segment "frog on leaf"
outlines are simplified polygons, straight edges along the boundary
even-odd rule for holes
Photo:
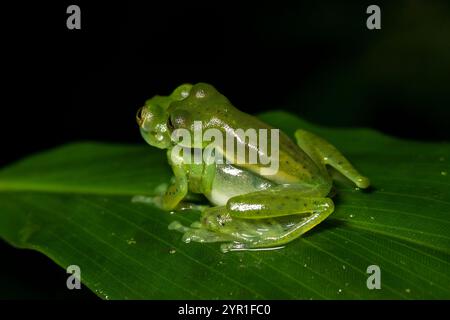
[[[215,129],[229,136],[236,137],[236,144],[243,144],[244,150],[255,150],[262,156],[267,150],[240,137],[236,134],[238,128],[244,130],[274,129],[267,124],[258,119],[235,108],[230,101],[212,86],[205,83],[192,84],[184,84],[175,89],[170,96],[156,96],[148,100],[136,115],[142,136],[150,145],[167,150],[168,161],[174,173],[174,178],[163,196],[159,198],[158,205],[163,209],[169,211],[182,207],[188,194],[195,193],[203,194],[210,201],[210,206],[202,210],[201,219],[187,228],[176,221],[168,227],[183,232],[183,241],[210,242],[223,242],[221,248],[224,252],[236,250],[259,250],[267,248],[279,247],[295,239],[323,221],[334,211],[334,205],[330,195],[333,182],[327,167],[332,167],[350,180],[359,188],[369,188],[369,180],[358,172],[334,146],[312,133],[299,129],[295,133],[296,144],[284,133],[279,133],[278,150],[278,168],[276,172],[264,171],[262,163],[236,163],[234,150],[224,147],[215,149],[215,155],[220,154],[229,161],[222,163],[208,162],[194,163],[185,161],[181,158],[174,159],[173,149],[179,142],[172,133],[180,128],[193,133],[196,124],[201,123],[202,130]],[[206,148],[204,144],[190,143],[190,150]]]

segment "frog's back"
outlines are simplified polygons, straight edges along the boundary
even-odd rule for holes
[[[199,83],[192,88],[189,97],[179,103],[175,102],[172,107],[174,109],[184,109],[185,112],[195,112],[195,119],[202,121],[202,126],[204,130],[211,128],[217,129],[223,133],[225,137],[232,136],[238,141],[243,141],[236,131],[239,128],[245,131],[252,129],[259,135],[259,129],[267,129],[267,150],[263,150],[258,144],[252,145],[247,141],[243,142],[247,154],[248,150],[257,150],[260,155],[264,155],[270,157],[271,141],[271,134],[270,130],[274,128],[254,117],[235,108],[226,97],[221,94],[213,87],[207,84]],[[274,173],[263,174],[260,169],[266,165],[258,164],[237,164],[236,166],[242,167],[259,175],[262,174],[264,178],[279,184],[294,184],[298,183],[315,185],[329,182],[323,173],[304,151],[299,148],[289,137],[280,131],[278,144],[279,154],[278,170]],[[230,162],[234,163],[238,163],[234,150],[227,150],[225,145],[221,151]]]
[[[278,147],[278,170],[272,174],[262,174],[260,170],[262,166],[267,166],[271,165],[251,164],[236,164],[238,166],[262,175],[267,179],[278,184],[291,184],[300,183],[307,184],[328,183],[327,178],[323,176],[322,172],[309,156],[286,135],[280,129],[278,143],[272,141],[272,136],[270,130],[275,129],[260,120],[248,114],[242,112],[233,107],[232,109],[225,109],[221,117],[222,122],[221,127],[228,128],[228,132],[236,137],[236,129],[241,129],[245,131],[252,129],[256,130],[258,136],[259,134],[259,129],[267,129],[267,146],[264,151],[259,144],[251,145],[246,140],[245,150],[256,149],[260,155],[266,153],[269,158],[272,153],[272,148]],[[228,160],[233,161],[232,157],[227,150],[222,150]],[[260,135],[257,140],[260,141]],[[239,118],[239,122],[235,120]]]

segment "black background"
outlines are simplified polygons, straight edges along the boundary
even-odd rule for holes
[[[2,9],[2,73],[1,136],[2,148],[0,166],[6,165],[31,153],[72,141],[95,140],[131,143],[142,143],[135,121],[135,113],[145,100],[156,94],[167,94],[183,82],[207,82],[213,84],[241,110],[252,113],[275,109],[287,110],[315,123],[331,126],[368,127],[402,138],[429,141],[450,140],[450,4],[446,1],[326,1],[232,3],[148,1],[144,3],[134,2],[63,1],[42,3],[20,2]],[[65,286],[66,273],[39,253],[14,249],[1,242],[2,261],[0,270],[1,292],[3,298],[95,298],[87,289],[76,292],[69,292]],[[366,7],[371,4],[379,4],[382,12],[382,29],[371,31],[366,28]],[[67,30],[66,25],[66,7],[75,3],[81,7],[81,30]]]

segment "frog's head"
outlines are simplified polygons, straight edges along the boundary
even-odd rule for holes
[[[183,129],[189,131],[191,138],[196,134],[193,132],[201,127],[202,130],[213,128],[221,129],[224,127],[222,120],[229,109],[234,108],[226,97],[219,92],[211,85],[204,83],[199,83],[192,86],[188,94],[182,99],[171,102],[168,108],[168,113],[169,117],[168,121],[169,127],[172,131],[176,129]],[[202,145],[196,145],[194,139],[185,145],[187,147],[204,148],[210,142],[206,141],[201,141]],[[178,141],[179,144],[183,144],[184,141]]]
[[[147,143],[153,146],[163,149],[169,148],[172,144],[171,135],[173,128],[168,110],[170,104],[175,101],[179,101],[184,99],[189,95],[192,85],[188,84],[183,84],[173,91],[172,95],[166,96],[156,96],[146,101],[144,106],[139,109],[136,115],[136,119],[139,126],[141,134]]]

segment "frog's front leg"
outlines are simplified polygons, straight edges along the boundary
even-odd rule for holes
[[[353,182],[360,188],[365,188],[369,187],[370,183],[368,178],[360,174],[342,154],[341,152],[328,142],[312,133],[300,129],[295,132],[296,140],[301,149],[306,152],[311,159],[323,170],[325,174],[328,174],[325,166],[329,165],[336,169]]]
[[[186,173],[182,165],[172,165],[172,169],[174,174],[174,178],[163,196],[161,197],[160,206],[162,209],[167,211],[175,209],[179,204],[186,196],[188,192],[188,178]]]
[[[214,163],[191,164],[187,167],[180,158],[177,162],[173,161],[171,152],[168,151],[167,155],[174,174],[174,178],[165,193],[162,197],[160,203],[160,207],[164,210],[178,210],[191,209],[203,211],[209,205],[197,204],[188,201],[198,199],[198,194],[209,194],[212,187],[212,182],[214,178],[215,167]],[[188,202],[182,201],[187,200]]]
[[[189,192],[188,179],[185,169],[180,166],[172,166],[174,177],[171,182],[169,186],[162,197],[154,197],[151,203],[155,204],[162,209],[166,211],[177,210],[191,210],[204,211],[205,209],[210,207],[210,205],[198,202],[202,200],[202,199],[198,193]]]
[[[161,209],[166,211],[170,211],[176,209],[181,209],[181,210],[185,208],[189,209],[196,205],[188,203],[189,204],[182,203],[182,199],[189,198],[188,189],[188,184],[186,175],[183,169],[178,167],[173,167],[174,176],[171,180],[169,186],[165,185],[160,186],[165,190],[156,190],[159,195],[155,196],[147,196],[139,195],[132,198],[132,202],[148,204],[153,205]]]

